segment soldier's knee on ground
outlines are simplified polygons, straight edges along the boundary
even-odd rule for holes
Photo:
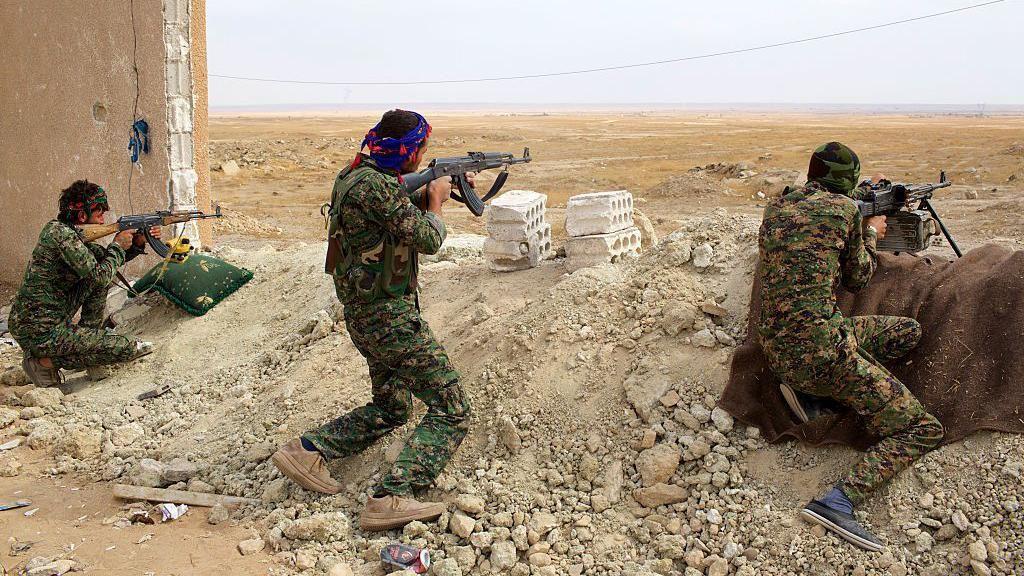
[[[920,323],[916,319],[910,318],[905,318],[905,326],[906,340],[909,348],[916,347],[923,335],[923,331]]]
[[[919,424],[914,428],[915,435],[922,444],[930,448],[935,448],[943,441],[945,434],[944,428],[937,418],[930,413],[926,413]]]

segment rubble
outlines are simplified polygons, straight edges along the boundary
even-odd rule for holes
[[[360,456],[329,464],[344,489],[332,496],[302,490],[281,475],[267,459],[279,444],[370,399],[364,362],[348,341],[332,282],[322,274],[322,246],[270,247],[247,251],[224,247],[221,255],[258,272],[247,293],[204,316],[173,327],[179,340],[191,343],[187,354],[173,349],[158,363],[123,369],[106,381],[42,407],[23,407],[20,398],[33,389],[22,383],[0,389],[11,422],[0,430],[27,443],[0,454],[0,471],[9,457],[27,465],[42,458],[47,474],[120,483],[143,477],[152,485],[184,484],[190,492],[247,497],[237,509],[215,506],[197,514],[221,531],[225,523],[252,531],[244,547],[277,574],[312,573],[378,574],[380,548],[395,540],[432,550],[434,574],[727,575],[985,573],[1008,575],[1022,571],[1022,439],[997,433],[943,448],[923,458],[864,508],[866,523],[887,541],[888,556],[867,554],[830,535],[818,535],[794,514],[809,493],[825,487],[848,467],[850,452],[788,444],[767,446],[758,433],[716,407],[732,349],[746,339],[746,312],[755,255],[756,220],[716,211],[687,221],[636,257],[565,273],[536,269],[535,285],[519,286],[504,274],[498,284],[484,262],[472,255],[455,257],[454,264],[429,271],[423,311],[458,366],[474,410],[468,438],[425,497],[449,505],[439,521],[418,523],[384,534],[364,533],[353,519],[385,470],[385,445],[400,445],[423,409],[417,402],[411,422]],[[162,322],[175,312],[156,302],[148,314],[130,321],[129,330],[154,330],[153,316]],[[180,383],[164,395],[139,403],[136,394],[168,379]],[[15,367],[6,378],[14,383],[21,352],[0,350],[0,368]],[[985,549],[985,560],[971,558],[968,547],[977,542]],[[209,354],[202,362],[183,362],[199,349]],[[782,470],[800,471],[800,487]]]

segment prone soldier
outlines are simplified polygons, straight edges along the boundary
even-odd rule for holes
[[[840,285],[855,292],[867,284],[876,268],[876,242],[886,231],[885,216],[863,218],[855,201],[870,191],[857,185],[861,161],[851,149],[835,141],[816,148],[810,161],[806,186],[786,189],[781,197],[767,204],[759,236],[761,293],[760,340],[772,369],[791,393],[829,398],[858,412],[871,432],[881,438],[844,479],[821,498],[809,502],[800,513],[806,520],[820,524],[857,546],[872,551],[882,550],[882,543],[855,520],[852,509],[917,458],[937,446],[943,439],[943,426],[880,362],[898,359],[916,346],[921,336],[921,327],[915,319],[889,316],[843,317],[837,306],[836,293]]]
[[[372,389],[372,401],[283,445],[271,459],[282,473],[306,489],[335,495],[341,488],[326,469],[326,461],[356,454],[409,419],[414,395],[427,405],[427,412],[406,443],[390,471],[380,480],[359,519],[362,530],[375,531],[400,527],[412,521],[436,519],[445,509],[444,503],[417,502],[413,493],[429,486],[445,466],[467,433],[471,407],[459,383],[459,375],[420,313],[417,292],[417,253],[435,254],[447,235],[440,209],[453,190],[449,177],[431,181],[424,192],[403,193],[401,175],[416,171],[428,146],[431,127],[421,115],[411,111],[391,110],[367,134],[363,142],[370,154],[359,153],[351,166],[340,172],[335,182],[329,216],[327,272],[333,276],[338,297],[344,307],[344,317],[352,342],[368,363]]]
[[[61,382],[60,369],[87,369],[93,379],[104,376],[103,366],[131,360],[152,352],[152,344],[107,332],[104,327],[107,293],[119,266],[143,253],[146,240],[143,233],[127,231],[117,234],[110,246],[104,247],[94,242],[85,242],[74,226],[103,223],[104,213],[109,210],[105,189],[86,180],[78,180],[61,192],[58,217],[47,223],[42,230],[27,267],[23,281],[14,299],[9,318],[10,331],[24,352],[23,369],[36,386],[54,386]],[[160,228],[150,229],[151,236],[160,237]],[[80,308],[80,321],[75,325],[72,320]]]

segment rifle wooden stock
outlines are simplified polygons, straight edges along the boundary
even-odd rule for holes
[[[76,226],[82,237],[85,242],[91,242],[120,231],[120,226],[116,223],[111,224],[104,224],[84,225]]]
[[[166,226],[178,223],[187,222],[196,218],[186,213],[180,214],[170,213],[172,214],[159,218],[158,222],[151,223],[147,226],[122,226],[122,222],[117,222],[110,224],[88,224],[76,226],[76,229],[80,231],[84,241],[89,242],[94,241],[109,235],[118,233],[123,230],[138,230],[140,232],[153,226]]]

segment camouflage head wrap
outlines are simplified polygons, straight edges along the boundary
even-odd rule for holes
[[[105,190],[101,187],[86,180],[78,180],[62,192],[59,202],[59,220],[68,223],[75,223],[75,213],[80,212],[91,212],[97,208],[107,211],[109,207]]]
[[[838,142],[829,142],[817,148],[812,155],[808,170],[808,181],[817,182],[830,191],[842,194],[850,194],[858,184],[860,173],[860,162],[856,153],[846,146]]]

